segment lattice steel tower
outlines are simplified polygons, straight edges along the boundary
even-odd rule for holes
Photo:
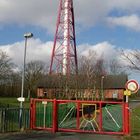
[[[77,57],[76,47],[75,28],[74,17],[73,0],[60,0],[59,11],[58,15],[56,31],[55,35],[53,48],[52,52],[50,70],[50,74],[57,73],[68,76],[71,74],[77,74],[78,70]]]

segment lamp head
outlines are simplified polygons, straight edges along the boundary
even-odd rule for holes
[[[30,38],[33,37],[33,33],[28,33],[24,34],[25,39],[26,38]]]

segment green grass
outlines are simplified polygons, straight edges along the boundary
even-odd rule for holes
[[[18,109],[20,104],[18,100],[17,102],[17,98],[8,98],[0,97],[0,108],[3,107],[8,109],[4,110],[1,110],[0,115],[0,132],[10,132],[17,131],[21,130],[19,128],[19,109]],[[23,121],[23,125],[25,128],[29,128],[29,110],[28,110],[30,104],[28,100],[25,100],[24,104],[23,102],[23,107],[28,109],[25,109],[23,111],[23,118],[22,116]],[[6,117],[2,117],[2,118],[1,120],[1,116],[4,116]],[[6,112],[7,113],[2,113],[2,112]],[[2,115],[2,114],[6,114],[7,115]],[[7,119],[4,119],[5,118]]]
[[[11,107],[19,107],[19,103],[20,104],[18,100],[17,102],[17,98],[10,98],[4,97],[0,97],[0,106],[4,107],[8,107],[6,106]],[[25,108],[29,108],[30,102],[29,100],[25,99],[25,103],[24,101],[23,105]]]
[[[125,135],[124,140],[140,140],[140,106],[139,106],[134,109],[133,110],[131,113],[131,117],[132,115],[131,120],[131,136],[126,136]]]

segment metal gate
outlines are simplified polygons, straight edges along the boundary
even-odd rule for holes
[[[97,101],[91,101],[69,100],[59,100],[53,99],[55,100],[43,99],[32,99],[31,102],[31,114],[30,125],[31,129],[35,129],[48,130],[54,132],[62,131],[65,132],[81,132],[88,133],[109,134],[125,134],[123,135],[129,134],[129,115],[129,109],[128,103],[123,102],[119,102]]]
[[[20,108],[0,108],[0,133],[9,132],[20,131],[19,118],[19,116]],[[29,128],[29,124],[30,122],[29,117],[30,119],[30,113],[29,109],[25,108],[23,108],[23,113],[22,122],[24,129],[25,129]]]

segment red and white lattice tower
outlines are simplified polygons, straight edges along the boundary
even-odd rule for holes
[[[73,0],[60,0],[59,11],[57,22],[57,26],[55,36],[53,48],[52,52],[50,70],[50,74],[56,73],[68,76],[71,74],[77,74],[78,70],[77,57],[76,47],[75,28],[74,17]]]

